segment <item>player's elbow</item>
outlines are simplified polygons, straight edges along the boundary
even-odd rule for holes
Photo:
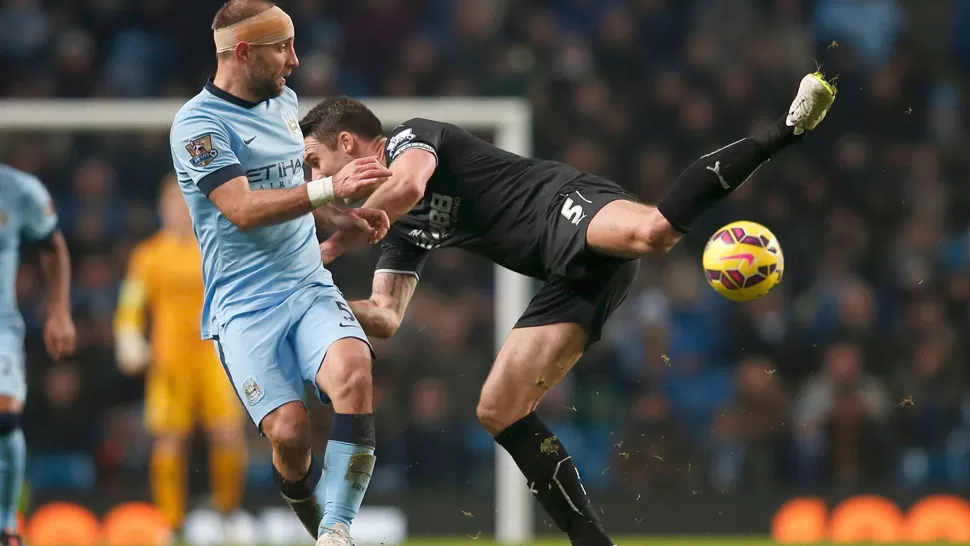
[[[378,321],[376,321],[371,330],[367,332],[370,336],[380,339],[389,339],[397,332],[402,322],[400,317],[393,313],[388,312]]]
[[[393,336],[401,326],[403,318],[395,309],[387,306],[383,306],[375,302],[380,312],[375,314],[375,319],[371,325],[373,332],[367,330],[367,334],[379,339],[387,339]]]
[[[223,213],[229,221],[233,223],[241,232],[248,232],[258,227],[257,219],[255,214],[243,207],[234,207],[234,208],[223,211]]]
[[[424,185],[412,177],[408,177],[400,181],[398,185],[398,194],[401,201],[414,204],[419,202],[423,198],[424,192]]]

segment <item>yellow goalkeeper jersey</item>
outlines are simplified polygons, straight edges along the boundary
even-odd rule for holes
[[[153,366],[157,368],[170,368],[163,371],[181,371],[170,369],[176,366],[191,366],[214,351],[210,342],[201,341],[200,326],[203,298],[201,255],[195,239],[182,239],[168,232],[161,231],[135,247],[129,261],[127,275],[120,295],[115,318],[115,331],[136,331],[144,334],[146,326],[146,309],[151,318],[151,331],[150,336]]]

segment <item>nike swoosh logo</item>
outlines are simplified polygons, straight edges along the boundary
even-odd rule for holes
[[[341,327],[346,327],[344,328],[350,327],[354,327],[355,325],[355,323],[346,323],[340,322],[339,325]]]
[[[258,135],[246,140],[244,140],[244,143],[247,145],[249,145]]]
[[[755,256],[751,253],[740,253],[735,255],[725,256],[720,259],[722,261],[734,259],[739,259],[747,262],[750,266],[755,260]]]

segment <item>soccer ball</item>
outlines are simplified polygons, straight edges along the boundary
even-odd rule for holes
[[[780,246],[775,236],[765,227],[757,223],[746,221],[737,221],[720,228],[708,241],[703,252],[703,265],[708,283],[721,295],[733,301],[748,301],[765,295],[782,280],[784,266],[784,257]]]

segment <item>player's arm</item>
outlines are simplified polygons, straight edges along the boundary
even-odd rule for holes
[[[25,180],[26,199],[22,205],[26,220],[23,235],[25,242],[37,251],[46,289],[46,319],[44,331],[45,345],[51,357],[55,359],[74,353],[76,341],[76,330],[71,316],[70,293],[70,278],[71,266],[70,257],[65,238],[57,226],[58,219],[50,196],[38,179]]]
[[[393,162],[390,167],[391,177],[382,185],[377,188],[364,203],[363,207],[385,211],[392,223],[412,209],[423,197],[427,183],[437,166],[437,158],[435,154],[423,148],[414,148],[405,151],[397,158]]]
[[[337,230],[351,231],[356,230],[363,236],[370,233],[369,244],[376,244],[386,235],[390,224],[386,213],[380,210],[364,208],[353,209],[340,207],[332,205],[328,205],[313,211],[317,226]]]
[[[376,268],[372,288],[372,293],[369,299],[350,302],[350,306],[368,335],[377,338],[388,338],[396,332],[402,321],[408,304],[412,298],[429,251],[413,244],[399,232],[393,230],[381,242],[381,253]]]
[[[401,324],[407,307],[413,295],[419,279],[415,274],[379,271],[375,273],[372,288],[372,293],[369,299],[348,302],[351,308],[367,335],[371,337],[385,339],[391,337],[397,330]]]
[[[45,280],[47,297],[46,304],[45,344],[51,357],[55,359],[72,354],[75,350],[76,338],[76,329],[71,316],[70,291],[70,283],[71,263],[66,241],[60,230],[55,230],[42,244],[40,255],[40,262]]]
[[[150,297],[149,273],[150,269],[150,254],[148,248],[140,245],[131,255],[116,307],[114,322],[115,356],[120,369],[127,374],[139,373],[147,367],[150,361],[150,346],[145,336],[147,304]]]
[[[244,232],[262,226],[281,223],[303,216],[337,199],[347,199],[359,196],[363,189],[382,183],[391,173],[374,158],[362,158],[349,163],[335,175],[290,188],[267,190],[251,190],[245,171],[233,150],[233,139],[224,123],[204,113],[195,112],[175,120],[170,135],[170,142],[177,169],[181,175],[189,177],[232,223]]]
[[[208,197],[231,222],[244,231],[267,225],[279,224],[305,215],[337,199],[350,198],[365,187],[380,184],[391,174],[374,157],[357,159],[348,165],[334,176],[312,181],[292,188],[268,190],[251,190],[246,175],[239,175],[218,184],[209,192]]]
[[[416,147],[405,151],[390,164],[390,178],[376,189],[363,204],[362,208],[384,211],[391,223],[410,211],[423,197],[427,183],[437,166],[437,158],[434,152],[426,148]],[[367,240],[362,234],[346,231],[338,231],[321,245],[321,255],[326,264],[341,254],[365,244]]]

